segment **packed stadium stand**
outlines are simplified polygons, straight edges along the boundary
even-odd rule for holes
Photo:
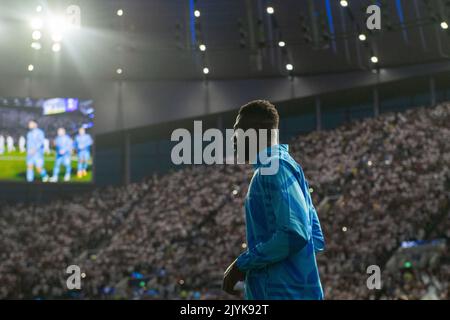
[[[243,202],[253,170],[247,166],[231,165],[217,166],[195,166],[149,177],[141,182],[119,187],[108,187],[68,200],[55,200],[45,204],[4,204],[0,208],[0,298],[47,299],[51,298],[120,299],[186,299],[232,298],[221,291],[222,271],[245,247]],[[432,241],[438,239],[448,242],[450,227],[449,207],[450,173],[450,103],[443,103],[433,107],[421,107],[398,113],[384,113],[378,117],[349,123],[332,130],[314,132],[296,137],[289,143],[291,152],[305,170],[326,240],[326,251],[317,257],[326,299],[449,299],[450,267],[448,250],[438,248],[434,258],[421,264],[409,263],[400,268],[388,268],[389,262],[405,241]],[[77,263],[86,274],[82,291],[63,291],[64,272],[67,265]],[[379,265],[383,272],[381,290],[369,291],[366,286],[367,265]]]
[[[50,118],[43,116],[41,110],[35,111],[26,110],[25,108],[6,108],[0,106],[0,134],[5,136],[9,135],[13,137],[16,142],[20,136],[26,136],[28,123],[31,120],[37,121],[42,129],[52,138],[56,136],[57,129],[62,127],[72,134],[77,132],[77,129],[86,121],[82,114],[73,114],[69,115],[65,114],[61,116],[56,115]]]

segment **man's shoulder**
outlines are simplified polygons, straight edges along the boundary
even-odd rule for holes
[[[299,172],[300,166],[293,158],[288,155],[287,156],[283,154],[274,155],[270,157],[270,161],[265,165],[258,168],[256,172],[255,177],[266,179],[270,180],[276,178],[280,178],[284,176],[288,176],[295,175]],[[263,172],[264,168],[268,168],[272,166],[275,170],[269,170],[265,173]],[[275,166],[274,164],[278,164]]]

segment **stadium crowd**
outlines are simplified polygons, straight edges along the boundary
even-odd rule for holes
[[[48,138],[54,138],[57,134],[57,129],[62,127],[66,129],[70,134],[74,134],[83,124],[87,122],[87,117],[79,113],[64,114],[47,116],[43,115],[41,110],[36,111],[25,110],[22,108],[4,108],[0,107],[0,135],[5,137],[9,136],[13,138],[14,143],[17,144],[17,142],[21,136],[25,137],[28,130],[28,123],[32,120],[36,121],[45,132]]]
[[[246,248],[243,203],[252,171],[249,166],[228,165],[224,166],[198,166],[186,168],[160,176],[155,175],[140,183],[98,190],[91,194],[41,205],[2,205],[0,211],[0,298],[27,298],[36,299],[53,298],[158,299],[198,299],[231,298],[220,290],[223,272],[230,262]],[[419,108],[400,113],[383,114],[379,117],[348,124],[331,131],[314,132],[290,141],[290,150],[305,170],[326,240],[326,250],[317,257],[326,299],[420,299],[429,295],[442,299],[449,299],[449,255],[443,254],[434,269],[415,269],[405,274],[398,270],[385,270],[384,266],[402,241],[441,238],[448,240],[450,233],[449,219],[450,153],[450,103],[430,108]],[[86,275],[80,291],[68,291],[65,286],[66,267],[77,264]],[[368,290],[366,268],[373,264],[382,267],[383,290]]]

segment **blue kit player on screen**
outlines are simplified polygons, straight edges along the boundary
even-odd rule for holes
[[[81,127],[79,130],[79,134],[75,137],[75,145],[77,152],[78,156],[78,160],[77,177],[81,178],[87,175],[88,164],[90,159],[90,149],[93,143],[93,139],[90,135],[86,133],[85,128]]]
[[[39,129],[36,121],[32,120],[28,123],[29,131],[27,134],[26,145],[27,156],[26,157],[27,170],[26,175],[26,179],[29,183],[34,181],[34,167],[36,170],[40,175],[43,182],[48,182],[48,176],[44,167],[44,145],[45,135],[43,131]]]
[[[56,157],[53,171],[53,175],[50,181],[53,182],[57,182],[61,165],[65,166],[65,170],[64,181],[66,182],[70,181],[71,175],[71,157],[73,149],[73,141],[70,136],[66,134],[66,130],[63,128],[59,128],[57,133],[58,135],[55,141],[56,153]]]

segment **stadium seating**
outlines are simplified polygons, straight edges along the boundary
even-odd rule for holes
[[[0,298],[62,298],[143,299],[164,298],[175,299],[192,298],[196,299],[231,298],[220,290],[223,270],[246,247],[243,208],[243,202],[252,172],[250,167],[235,165],[186,167],[162,176],[153,176],[140,183],[98,190],[87,196],[78,196],[69,201],[54,201],[43,206],[17,204],[0,206]],[[385,264],[402,241],[449,237],[450,135],[450,103],[445,103],[432,108],[419,108],[400,113],[387,113],[375,118],[348,124],[331,131],[321,131],[297,137],[290,143],[291,152],[304,168],[326,239],[326,251],[317,257],[326,299],[421,299],[433,288],[437,298],[448,299],[450,265],[446,254],[430,275],[430,270],[413,269],[408,275],[384,271]],[[83,281],[81,292],[65,291],[65,267],[76,263],[87,276]],[[383,273],[383,290],[373,291],[366,288],[366,267],[373,264],[379,265]]]

